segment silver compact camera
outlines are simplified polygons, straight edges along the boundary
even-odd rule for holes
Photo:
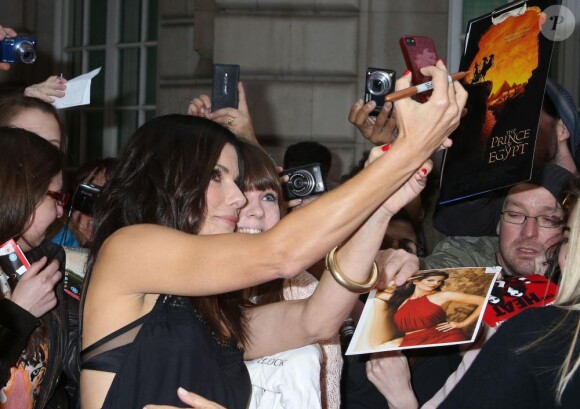
[[[368,115],[376,116],[378,115],[385,103],[385,96],[394,91],[395,85],[395,77],[396,73],[395,70],[367,67],[365,86],[364,102],[366,103],[372,100],[376,101],[376,108]]]
[[[285,186],[285,194],[286,200],[289,200],[299,198],[304,198],[325,192],[326,188],[322,175],[321,169],[319,163],[316,163],[288,169],[283,171],[282,175],[288,175],[289,179]]]
[[[7,63],[18,63],[31,64],[35,62],[37,54],[36,51],[36,37],[12,37],[6,36],[0,43],[0,62]]]

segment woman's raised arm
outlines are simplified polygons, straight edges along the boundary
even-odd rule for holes
[[[437,66],[424,69],[434,79],[434,94],[426,104],[420,104],[410,99],[397,101],[398,120],[401,131],[396,141],[388,151],[353,178],[304,208],[291,213],[272,229],[259,235],[232,234],[196,236],[158,226],[146,225],[125,227],[113,234],[103,245],[95,267],[105,274],[115,276],[118,293],[163,293],[194,296],[221,293],[251,286],[276,278],[288,278],[300,272],[322,257],[333,247],[346,241],[385,200],[410,178],[438,147],[449,144],[448,136],[457,126],[467,95],[459,83],[448,84],[448,74],[443,64],[439,61]],[[398,80],[396,87],[400,89],[410,86],[410,75]],[[345,249],[338,252],[338,260],[344,271],[349,271],[348,264],[342,260]],[[98,278],[93,276],[91,285],[95,285]]]

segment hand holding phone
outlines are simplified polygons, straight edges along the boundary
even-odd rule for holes
[[[231,64],[214,64],[213,69],[212,96],[211,100],[212,112],[214,112],[222,108],[230,107],[231,108],[238,108],[238,85],[240,70],[240,66]]]
[[[46,265],[47,257],[43,257],[42,259],[32,264],[27,272],[22,275],[12,294],[11,301],[23,308],[36,317],[39,318],[55,307],[57,303],[57,299],[54,288],[62,277],[62,273],[59,270],[59,261],[53,260],[50,264]]]

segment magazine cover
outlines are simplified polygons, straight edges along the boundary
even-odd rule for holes
[[[466,343],[473,341],[482,320],[484,308],[493,284],[501,269],[500,267],[462,268],[430,270],[421,270],[411,277],[404,286],[388,288],[382,291],[374,290],[370,293],[346,353],[348,355]]]
[[[548,24],[546,15],[542,12],[546,7],[556,4],[556,0],[532,0],[517,2],[504,9],[470,21],[466,39],[466,44],[459,71],[469,71],[462,83],[468,92],[467,113],[457,130],[452,134],[453,146],[446,151],[441,179],[440,203],[445,203],[530,180],[540,114],[553,46],[553,41],[545,37],[541,31],[542,24]]]
[[[519,277],[512,277],[496,280],[492,290],[490,298],[485,310],[483,320],[489,326],[494,327],[528,308],[545,306],[553,303],[558,291],[558,286],[544,276],[536,274]]]

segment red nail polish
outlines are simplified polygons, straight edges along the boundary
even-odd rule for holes
[[[446,63],[444,59],[441,59],[442,62],[445,66],[446,64]]]
[[[422,168],[420,172],[424,175],[428,174],[427,173],[427,169],[426,168]]]
[[[403,74],[403,76],[406,76],[411,73],[411,71],[407,69]]]
[[[391,147],[391,144],[386,144],[381,147],[381,148],[383,152],[387,152]]]

